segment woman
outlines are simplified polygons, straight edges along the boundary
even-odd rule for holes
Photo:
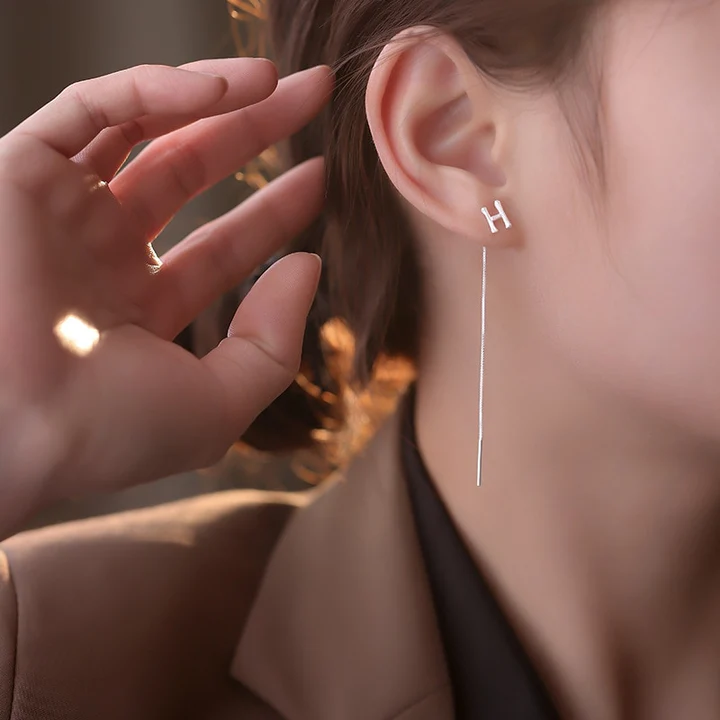
[[[140,482],[217,461],[237,436],[280,449],[305,445],[341,411],[292,384],[318,275],[317,259],[297,252],[272,265],[244,300],[223,343],[199,361],[170,341],[204,307],[281,247],[321,253],[325,268],[303,348],[313,384],[337,391],[396,357],[412,360],[417,378],[365,450],[328,483],[301,495],[241,491],[17,536],[4,541],[0,572],[0,718],[233,718],[307,720],[448,720],[452,718],[708,719],[720,717],[720,436],[719,225],[720,4],[719,0],[382,0],[274,0],[269,7],[283,81],[263,60],[209,61],[184,69],[140,68],[75,85],[0,141],[1,529],[6,538],[39,506],[58,498]],[[291,170],[226,217],[212,222],[158,262],[147,245],[188,198],[289,134]],[[342,318],[355,337],[353,376],[330,376],[319,364],[317,328],[330,317]],[[140,158],[116,174],[134,143],[159,137]]]

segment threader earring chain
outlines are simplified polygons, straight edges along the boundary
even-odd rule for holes
[[[483,431],[484,374],[485,366],[486,307],[487,261],[487,246],[483,246],[482,261],[481,319],[480,369],[479,382],[478,421],[477,466],[477,487],[481,486],[482,463]],[[500,201],[496,200],[494,204],[499,214],[491,216],[487,208],[483,206],[482,211],[488,222],[492,233],[500,232],[494,222],[502,219],[506,229],[510,229],[512,225],[506,214]]]

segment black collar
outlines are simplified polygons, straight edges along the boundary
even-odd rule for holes
[[[401,455],[420,541],[430,583],[452,683],[458,720],[557,720],[559,716],[552,703],[548,693],[505,615],[467,550],[434,486],[417,446],[415,430],[415,387],[406,394],[402,411]]]

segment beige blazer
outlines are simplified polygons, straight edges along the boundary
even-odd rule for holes
[[[393,414],[349,469],[315,490],[298,494],[240,490],[21,534],[0,544],[0,720],[159,720],[189,718],[206,720],[453,720],[449,679],[399,460],[399,414]]]

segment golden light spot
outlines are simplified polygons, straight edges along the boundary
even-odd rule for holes
[[[84,321],[76,315],[72,314],[68,314],[56,324],[54,331],[56,336],[60,342],[66,349],[75,354],[81,356],[86,356],[93,350],[99,341],[100,335],[98,329]]]
[[[98,176],[95,174],[89,174],[85,176],[85,183],[90,193],[93,193],[104,189],[108,187],[108,183],[104,181]]]

